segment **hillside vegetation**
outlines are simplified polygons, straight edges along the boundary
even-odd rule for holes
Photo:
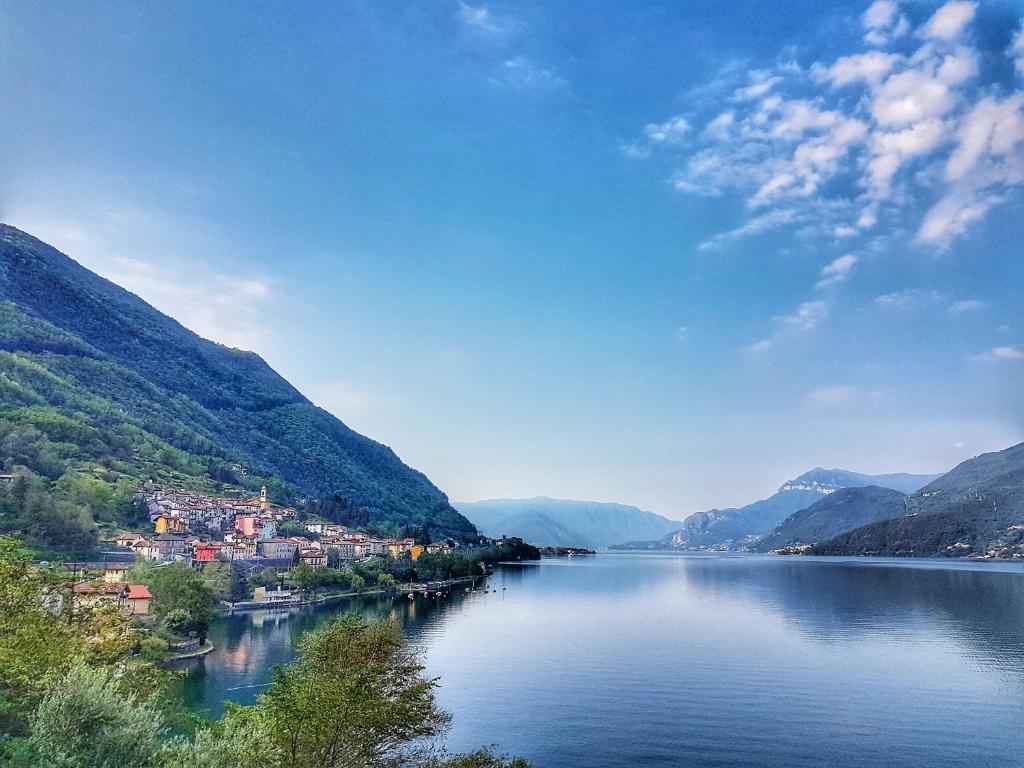
[[[434,537],[472,538],[476,530],[423,474],[404,465],[390,448],[358,434],[309,401],[254,353],[231,349],[201,338],[132,294],[94,274],[46,244],[13,228],[0,225],[0,454],[7,472],[19,471],[24,477],[0,493],[0,531],[20,531],[31,541],[61,546],[84,543],[95,535],[95,524],[130,523],[135,513],[130,493],[143,479],[209,491],[227,484],[251,488],[267,483],[275,500],[312,497],[318,512],[342,523],[403,529],[426,527]]]

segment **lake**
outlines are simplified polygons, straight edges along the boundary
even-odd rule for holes
[[[826,766],[837,768],[871,766],[997,768],[1024,765],[1024,564],[708,555],[606,554],[499,567],[488,583],[498,592],[454,593],[450,598],[372,599],[279,613],[236,614],[217,622],[210,635],[219,650],[194,665],[183,685],[190,705],[219,714],[223,698],[249,703],[270,679],[270,666],[289,661],[295,637],[331,616],[355,609],[369,616],[394,615],[423,654],[430,675],[441,677],[439,703],[455,715],[447,745],[457,751],[493,744],[499,751],[524,755],[540,768],[623,766]]]

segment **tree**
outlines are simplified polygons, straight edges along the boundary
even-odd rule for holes
[[[180,623],[175,631],[195,633],[204,643],[210,622],[213,618],[216,599],[212,590],[195,571],[180,562],[156,568],[138,564],[133,570],[133,578],[147,586],[153,595],[153,611],[164,622],[173,611],[184,611],[188,617],[187,622]]]
[[[406,644],[396,624],[390,620],[367,625],[357,615],[330,621],[317,631],[305,634],[299,641],[297,661],[286,667],[276,667],[272,687],[258,699],[258,707],[267,714],[275,743],[282,752],[286,768],[340,768],[350,766],[401,766],[425,755],[424,741],[445,732],[451,717],[435,707],[434,696],[437,681],[424,678],[418,658]]]
[[[180,741],[165,752],[164,768],[235,768],[251,764],[257,759],[261,768],[280,768],[283,764],[283,753],[272,737],[270,722],[263,710],[257,707],[245,707],[229,703],[223,716],[216,722],[207,727],[199,729],[191,741]]]
[[[31,558],[14,539],[0,539],[0,733],[23,733],[27,713],[36,705],[52,682],[61,676],[73,662],[85,654],[85,643],[77,628],[62,614],[66,597],[64,580],[52,571],[30,569]]]
[[[156,768],[159,764],[159,746],[165,731],[163,715],[152,699],[144,699],[120,690],[115,677],[108,671],[76,664],[46,697],[32,717],[30,743],[38,757],[38,765],[54,768],[113,768],[117,766],[132,766],[136,768]]]

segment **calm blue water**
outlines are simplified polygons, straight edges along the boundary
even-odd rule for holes
[[[395,615],[424,654],[429,674],[441,676],[440,703],[456,716],[447,744],[455,751],[490,745],[551,768],[651,765],[678,766],[981,767],[1024,766],[1024,565],[725,556],[621,555],[504,566],[489,580],[498,593],[458,594],[448,600],[374,600],[278,615],[242,614],[220,621],[211,635],[219,650],[193,668],[184,686],[192,705],[219,713],[221,699],[250,702],[268,681],[270,665],[288,661],[296,636],[328,617],[353,608],[370,615]]]

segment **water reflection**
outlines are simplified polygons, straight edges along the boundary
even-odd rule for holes
[[[423,651],[429,674],[441,676],[440,703],[456,716],[449,744],[459,750],[489,744],[525,755],[541,766],[697,765],[702,766],[906,766],[1021,766],[1014,744],[1024,708],[1024,567],[760,557],[612,555],[504,566],[489,581],[494,592],[453,592],[448,598],[368,598],[339,605],[271,614],[240,614],[219,622],[211,635],[220,650],[198,663],[184,684],[191,703],[217,713],[222,698],[248,702],[269,682],[271,665],[288,661],[296,638],[326,618],[352,609],[367,617],[394,616]]]

